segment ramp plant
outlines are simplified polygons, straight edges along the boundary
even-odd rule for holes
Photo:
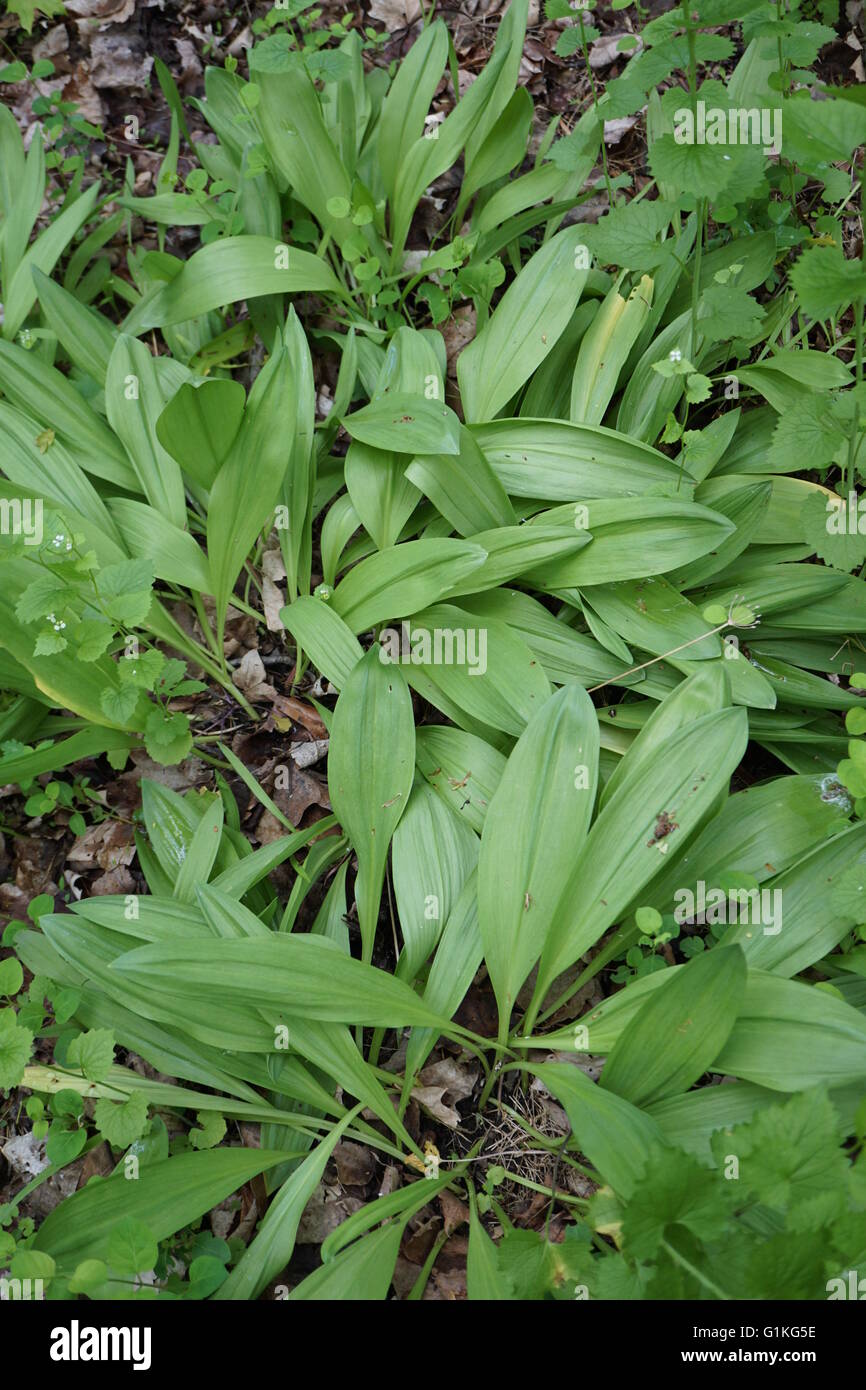
[[[844,224],[865,131],[861,88],[827,89],[810,70],[832,29],[790,8],[707,0],[653,18],[619,77],[531,146],[532,99],[517,82],[528,6],[513,0],[484,69],[443,118],[437,94],[453,53],[444,21],[431,19],[392,76],[366,63],[362,38],[342,25],[330,45],[270,20],[243,76],[236,61],[208,69],[198,110],[216,139],[198,142],[185,190],[119,196],[119,208],[157,226],[161,251],[129,255],[129,280],[107,286],[100,309],[56,270],[99,198],[87,191],[33,240],[10,183],[3,184],[0,506],[1,783],[28,787],[88,756],[119,766],[140,745],[159,763],[204,751],[220,770],[215,789],[181,795],[145,778],[136,853],[148,892],[36,905],[3,939],[16,952],[0,964],[0,1084],[21,1087],[54,1172],[105,1139],[118,1166],[62,1202],[34,1232],[18,1214],[26,1189],[1,1213],[11,1272],[45,1278],[49,1297],[255,1299],[280,1279],[290,1299],[388,1298],[404,1233],[446,1188],[467,1202],[469,1298],[821,1298],[864,1259],[866,747],[866,523],[861,522],[864,260],[849,257]],[[294,686],[314,689],[328,730],[329,817],[295,827],[226,742],[208,741],[182,698],[221,688],[251,728],[261,714],[233,681],[225,640],[230,609],[261,621],[259,557],[273,529],[287,573],[282,639]],[[400,1182],[347,1217],[322,1244],[322,1266],[302,1279],[290,1271],[300,1218],[344,1139],[387,1159]],[[421,1131],[414,1117],[425,1065],[442,1051],[479,1071],[456,1129]],[[196,1257],[190,1227],[253,1177],[267,1207],[250,1241]],[[607,166],[603,122],[645,109],[650,181],[638,190]],[[552,1154],[547,1184],[485,1158],[484,1130],[506,1117],[520,1143]],[[555,1233],[514,1225],[507,1185],[542,1191],[562,1219]],[[286,835],[252,850],[228,778],[276,815]],[[541,1133],[515,1101],[540,1085],[568,1119],[565,1133]],[[561,55],[586,62],[593,28],[554,0]],[[456,168],[460,184],[423,247],[419,207],[432,185]],[[45,170],[5,120],[0,132],[39,210]],[[183,261],[163,248],[173,226],[200,227],[202,245]],[[475,328],[455,360],[443,332],[458,307]],[[260,1126],[261,1148],[224,1142],[237,1121]],[[742,51],[724,86],[706,70],[733,57],[732,24]],[[289,864],[290,899],[281,902],[270,874]],[[689,138],[709,113],[725,140]],[[596,222],[581,220],[593,191],[607,201]],[[409,1296],[422,1297],[438,1248]]]

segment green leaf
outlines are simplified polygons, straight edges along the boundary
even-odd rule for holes
[[[817,319],[832,317],[853,302],[866,299],[866,270],[860,260],[846,260],[840,246],[811,247],[801,255],[791,270],[790,277],[804,312]],[[845,108],[843,103],[829,103],[841,111]],[[810,102],[810,107],[818,104]]]
[[[459,452],[460,423],[453,411],[441,401],[405,392],[383,395],[361,409],[343,417],[342,423],[352,438],[371,447],[407,454],[440,454],[453,455]]]
[[[224,1118],[216,1112],[201,1112],[197,1115],[198,1127],[190,1131],[190,1141],[194,1149],[208,1149],[213,1148],[222,1141],[226,1132],[226,1124]]]
[[[88,1080],[97,1082],[106,1080],[113,1064],[115,1040],[112,1029],[90,1029],[78,1035],[71,1040],[67,1053],[67,1061],[70,1067],[79,1069]]]
[[[105,1099],[97,1100],[94,1113],[94,1121],[97,1128],[107,1142],[116,1149],[125,1149],[141,1136],[147,1125],[148,1100],[143,1092],[133,1092],[123,1101],[118,1103]]]
[[[19,961],[13,956],[0,961],[0,995],[11,997],[17,994],[23,983],[23,969]]]
[[[133,464],[140,489],[157,512],[183,531],[186,525],[186,507],[182,475],[176,460],[167,453],[158,439],[156,425],[165,404],[164,381],[151,354],[144,345],[126,334],[120,334],[115,342],[108,365],[105,386],[106,411],[110,425],[125,448]]]
[[[364,1236],[304,1279],[289,1295],[290,1301],[319,1300],[332,1302],[344,1300],[367,1301],[380,1301],[386,1298],[391,1282],[404,1226],[399,1222],[391,1222],[372,1234]]]
[[[212,998],[265,1008],[279,1016],[389,1027],[413,1025],[442,1026],[444,1021],[430,1011],[407,985],[385,972],[344,954],[328,937],[270,934],[261,937],[231,940],[161,942],[122,954],[113,966],[118,976],[151,988],[156,981],[165,993],[188,999],[202,997],[203,990],[211,991]]]
[[[156,436],[162,446],[194,481],[209,490],[229,452],[240,427],[245,405],[245,396],[241,383],[227,379],[214,379],[197,384],[185,382],[165,407],[156,422]]]
[[[256,1299],[267,1284],[287,1266],[294,1250],[298,1226],[305,1208],[321,1181],[326,1165],[343,1133],[358,1111],[353,1111],[331,1130],[330,1134],[320,1142],[288,1178],[271,1204],[256,1234],[216,1296],[216,1300],[227,1299]]]
[[[632,202],[609,212],[592,227],[586,229],[586,242],[601,264],[618,266],[641,272],[653,270],[669,258],[671,244],[658,239],[669,227],[674,207],[661,199],[653,201]]]
[[[849,512],[847,500],[816,492],[806,498],[801,511],[804,540],[825,563],[841,571],[850,571],[860,568],[866,560],[866,534],[860,534],[857,526],[859,518],[858,514]]]
[[[654,1121],[644,1112],[620,1097],[594,1084],[572,1063],[529,1064],[529,1068],[564,1107],[580,1147],[603,1178],[621,1197],[629,1197],[639,1184],[653,1144],[660,1139],[660,1133]]]
[[[342,297],[344,291],[325,260],[313,254],[297,249],[268,236],[246,235],[220,239],[203,247],[187,260],[175,277],[160,288],[155,295],[145,297],[132,311],[124,323],[124,333],[134,336],[153,328],[179,324],[235,301],[282,293],[330,293]]]
[[[412,790],[407,808],[395,831],[392,854],[392,879],[404,945],[398,961],[398,975],[411,982],[432,953],[465,883],[476,867],[479,850],[478,838],[465,820],[456,815],[426,783],[418,780]]]
[[[83,1149],[87,1140],[87,1134],[84,1128],[54,1130],[53,1126],[48,1135],[46,1146],[46,1156],[51,1164],[61,1167],[75,1160]]]
[[[694,958],[652,994],[626,1026],[609,1056],[600,1083],[641,1108],[690,1088],[709,1067],[725,1043],[733,1027],[745,990],[746,968],[744,955],[738,948],[718,948]]]
[[[580,685],[574,682],[553,695],[531,719],[510,756],[485,817],[479,865],[479,920],[486,962],[500,1010],[500,1037],[505,1037],[517,995],[541,953],[560,894],[567,881],[574,855],[578,852],[587,832],[595,799],[598,762],[598,726],[592,702]]]
[[[450,592],[485,562],[487,554],[480,545],[452,539],[429,539],[409,542],[385,549],[357,564],[337,587],[331,600],[332,609],[355,634],[389,619],[402,618],[436,601]]]
[[[7,7],[10,14],[18,14],[22,27],[28,35],[32,33],[36,12],[46,17],[66,14],[62,0],[8,0]]]
[[[105,1258],[112,1235],[123,1220],[143,1222],[156,1242],[167,1238],[217,1205],[255,1175],[284,1162],[284,1153],[257,1149],[223,1148],[205,1152],[183,1154],[142,1166],[137,1182],[126,1181],[121,1173],[109,1179],[95,1179],[59,1205],[49,1214],[36,1233],[34,1247],[53,1256],[63,1267],[72,1269],[87,1258]]]
[[[751,1194],[767,1205],[790,1216],[799,1209],[807,1212],[811,1203],[827,1197],[841,1205],[849,1167],[841,1144],[842,1136],[839,1115],[823,1088],[815,1087],[791,1097],[786,1103],[758,1111],[750,1121],[713,1136],[712,1147],[718,1163],[723,1164],[729,1154],[738,1159],[738,1190]]]
[[[371,960],[386,860],[390,841],[408,804],[413,775],[415,752],[415,738],[411,699],[401,672],[382,662],[380,649],[374,647],[350,674],[335,710],[328,759],[328,781],[331,803],[358,856],[359,868],[356,889],[365,961]]]
[[[229,598],[248,551],[273,511],[291,454],[296,421],[292,401],[289,351],[280,347],[259,374],[249,397],[245,418],[233,444],[214,481],[208,505],[207,543],[217,609],[217,642],[221,644]]]
[[[16,1025],[14,1011],[10,1009],[0,1010],[0,1089],[9,1091],[19,1084],[25,1068],[29,1060],[34,1040],[33,1034],[26,1028]]]
[[[158,1256],[157,1242],[148,1226],[141,1220],[131,1215],[120,1220],[111,1232],[107,1246],[107,1260],[114,1272],[123,1275],[139,1274],[154,1269]]]
[[[540,999],[555,977],[581,956],[666,863],[666,854],[675,855],[692,827],[697,827],[736,767],[745,749],[747,729],[744,709],[725,709],[695,719],[661,742],[639,766],[633,778],[627,780],[628,754],[623,760],[623,780],[598,817],[572,865],[571,874],[555,912],[540,965],[536,997]]]
[[[192,737],[188,716],[182,713],[166,714],[162,709],[154,708],[145,723],[145,746],[149,756],[155,761],[164,765],[172,765],[182,762],[192,748]]]
[[[708,1242],[723,1236],[731,1221],[732,1193],[713,1171],[699,1164],[694,1157],[661,1145],[652,1148],[639,1184],[629,1198],[623,1218],[622,1239],[624,1252],[641,1261],[652,1258],[670,1227],[683,1228],[700,1240]]]
[[[498,414],[550,352],[568,324],[581,295],[589,269],[589,258],[579,226],[558,232],[532,256],[506,292],[480,333],[458,358],[457,371],[466,422],[489,420]]]
[[[467,1255],[466,1274],[468,1299],[492,1302],[511,1298],[512,1286],[500,1268],[498,1249],[480,1221],[474,1192],[470,1190],[469,1241]]]
[[[710,342],[721,342],[735,337],[750,338],[759,333],[766,311],[744,290],[728,284],[713,284],[702,292],[699,313],[700,330]]]

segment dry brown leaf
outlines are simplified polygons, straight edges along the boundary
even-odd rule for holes
[[[478,1067],[462,1067],[452,1059],[448,1058],[425,1067],[419,1077],[419,1084],[410,1093],[431,1115],[449,1128],[456,1129],[462,1119],[454,1106],[472,1093],[478,1078]]]
[[[589,53],[589,63],[591,68],[600,69],[609,66],[618,60],[626,61],[631,57],[637,54],[643,46],[642,41],[638,38],[636,46],[626,51],[619,51],[618,46],[622,39],[638,37],[624,30],[616,33],[602,35],[592,46]]]
[[[114,24],[122,24],[135,13],[135,0],[66,0],[65,8],[68,13],[79,19],[89,19]]]
[[[286,595],[278,584],[286,579],[286,569],[280,549],[269,549],[264,552],[262,558],[262,573],[263,577],[262,600],[266,624],[269,631],[280,632],[284,630],[279,614],[286,602]]]
[[[371,0],[369,11],[370,17],[386,26],[390,33],[409,27],[422,18],[422,9],[419,0]]]
[[[282,715],[303,726],[316,740],[328,739],[328,731],[314,707],[294,697],[276,694],[273,702],[275,714]]]
[[[375,1173],[375,1163],[371,1151],[366,1147],[351,1141],[344,1140],[336,1146],[333,1156],[339,1180],[343,1187],[365,1187]]]
[[[91,82],[97,89],[120,88],[142,89],[146,87],[153,65],[153,57],[145,53],[142,45],[123,34],[96,34],[91,45]]]
[[[274,687],[268,681],[262,658],[257,650],[250,650],[245,653],[239,665],[232,673],[232,682],[251,700],[276,698],[277,693]]]
[[[98,866],[106,872],[130,865],[136,853],[132,826],[114,821],[105,821],[90,828],[74,842],[66,858],[78,868]]]

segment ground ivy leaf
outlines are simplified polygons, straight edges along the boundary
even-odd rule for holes
[[[99,1099],[95,1105],[94,1119],[97,1128],[112,1147],[119,1149],[125,1149],[142,1135],[147,1124],[148,1101],[143,1092],[133,1091],[123,1102],[117,1102],[107,1099]]]
[[[72,1039],[67,1050],[66,1061],[70,1068],[79,1068],[88,1080],[96,1082],[104,1081],[108,1076],[113,1065],[115,1040],[112,1030],[107,1029],[93,1029],[78,1035]]]
[[[219,1144],[226,1132],[226,1125],[224,1117],[215,1111],[197,1113],[198,1128],[191,1129],[189,1136],[193,1149],[206,1149],[214,1147]]]
[[[685,1227],[701,1240],[710,1240],[723,1234],[731,1219],[731,1188],[718,1173],[701,1165],[692,1155],[657,1144],[652,1150],[640,1181],[624,1209],[622,1231],[624,1252],[639,1260],[651,1258],[657,1251],[668,1227],[673,1225]]]
[[[117,1274],[137,1274],[151,1270],[158,1260],[158,1245],[150,1230],[143,1221],[127,1215],[113,1229],[108,1242],[107,1258],[112,1271]]]
[[[815,394],[805,394],[795,406],[780,417],[774,431],[768,459],[773,467],[781,464],[787,467],[792,456],[808,458],[810,467],[819,468],[830,465],[846,436],[834,412],[832,402],[825,397]]]
[[[765,315],[764,309],[745,291],[726,284],[713,284],[702,293],[699,314],[699,323],[701,331],[707,339],[714,342],[736,337],[751,338],[760,331],[761,322]]]
[[[16,1024],[14,1010],[3,1010],[0,1014],[0,1090],[10,1090],[19,1084],[30,1057],[34,1036],[29,1030]],[[11,1025],[5,1022],[6,1017],[11,1017],[12,1021]]]
[[[818,246],[805,251],[791,269],[790,278],[805,313],[816,319],[831,317],[857,299],[866,299],[866,268],[860,260],[846,260],[839,246]],[[846,102],[845,106],[854,105]]]
[[[843,499],[825,498],[823,493],[815,492],[807,498],[801,509],[801,519],[805,540],[825,563],[843,571],[850,571],[863,565],[866,560],[866,534],[862,535],[857,531],[852,534],[848,531],[849,521],[847,502]],[[856,527],[857,518],[855,514],[854,523]]]
[[[739,1179],[736,1185],[743,1197],[747,1191],[778,1211],[787,1212],[827,1191],[835,1192],[838,1204],[844,1202],[847,1180],[848,1163],[840,1147],[841,1131],[839,1116],[822,1087],[815,1087],[795,1095],[786,1102],[758,1112],[750,1122],[715,1135],[711,1143],[717,1160],[722,1165],[733,1155],[739,1162]]]
[[[657,268],[670,256],[670,245],[663,244],[659,239],[670,223],[674,208],[662,199],[651,202],[632,202],[621,208],[616,208],[601,218],[595,226],[586,228],[585,241],[599,262],[641,271]]]
[[[145,727],[145,745],[149,756],[165,765],[172,765],[182,761],[192,748],[192,737],[187,716],[181,713],[167,714],[155,707],[147,719]]]

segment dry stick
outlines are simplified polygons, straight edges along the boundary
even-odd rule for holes
[[[593,693],[612,684],[617,684],[625,677],[638,672],[704,640],[708,636],[717,635],[730,625],[730,617],[720,625],[672,649],[645,662],[631,668],[594,686],[587,688],[587,693]]]

